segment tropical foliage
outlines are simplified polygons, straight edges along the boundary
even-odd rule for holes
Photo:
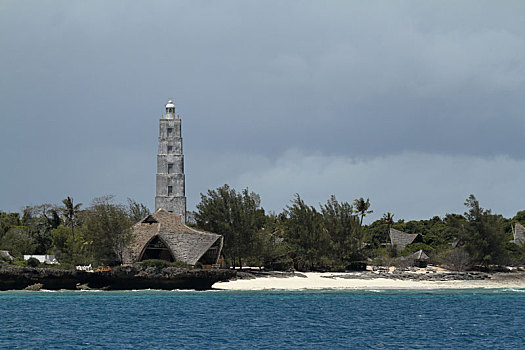
[[[363,219],[372,212],[370,199],[361,197],[351,202],[339,201],[334,195],[317,207],[309,204],[297,193],[280,213],[268,213],[263,209],[259,195],[246,189],[239,191],[225,185],[201,195],[201,200],[193,214],[196,228],[224,235],[223,257],[229,266],[247,265],[278,269],[319,270],[341,270],[363,266],[370,258],[390,262],[398,256],[408,255],[422,249],[435,263],[442,263],[459,270],[477,266],[484,268],[496,264],[525,265],[525,247],[511,243],[513,226],[517,223],[525,224],[525,211],[520,211],[512,218],[508,219],[482,208],[474,195],[469,196],[465,202],[466,210],[464,214],[448,214],[443,217],[436,216],[426,220],[394,220],[395,215],[389,212],[373,222],[365,224]],[[0,250],[7,250],[19,260],[23,254],[55,254],[63,264],[120,264],[124,248],[131,242],[130,227],[150,213],[147,207],[130,199],[125,205],[115,203],[112,196],[96,198],[85,208],[70,197],[65,198],[60,205],[47,204],[25,207],[21,214],[0,212]],[[389,235],[390,227],[408,233],[421,233],[422,241],[408,245],[401,253],[390,248]]]
[[[61,206],[47,204],[25,207],[21,218],[19,213],[8,213],[0,212],[0,250],[7,250],[15,257],[20,258],[25,254],[54,254],[61,263],[67,264],[116,264],[122,261],[123,247],[131,240],[129,228],[135,223],[138,216],[149,214],[149,210],[143,205],[128,199],[128,205],[115,204],[111,195],[94,199],[89,207],[82,209],[82,203],[75,203],[71,196],[64,199]]]

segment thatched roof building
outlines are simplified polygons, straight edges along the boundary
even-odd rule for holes
[[[191,228],[182,223],[181,219],[181,215],[171,213],[163,209],[159,209],[140,221],[132,227],[132,239],[124,255],[124,263],[132,263],[150,259],[161,259],[171,261],[181,261],[194,266],[198,262],[206,265],[217,264],[223,245],[223,236],[216,234],[202,231]]]
[[[407,259],[415,260],[419,261],[428,260],[429,258],[429,257],[424,251],[420,249],[412,254],[407,256]]]
[[[390,229],[390,241],[392,245],[398,253],[405,249],[405,247],[409,244],[415,243],[422,242],[422,238],[421,234],[410,234],[391,228]]]
[[[4,250],[0,250],[0,261],[13,261],[14,259],[14,258],[9,252],[9,251]]]
[[[524,245],[525,243],[525,227],[519,223],[516,223],[514,230],[513,228],[513,233],[514,239],[510,242],[512,242],[519,245]]]
[[[401,257],[396,259],[398,262],[402,262],[411,266],[426,267],[427,265],[427,260],[429,260],[429,256],[422,250],[419,250],[409,255]]]

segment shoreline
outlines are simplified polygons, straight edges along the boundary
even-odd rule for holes
[[[177,289],[206,290],[211,289],[213,284],[218,281],[233,279],[236,275],[235,271],[221,270],[190,269],[175,267],[168,267],[160,268],[141,266],[133,266],[121,267],[106,271],[98,271],[92,272],[43,268],[19,267],[0,267],[0,291],[19,290],[37,291],[42,290],[144,290],[148,289],[171,290]]]
[[[264,277],[256,274],[252,277],[246,276],[226,282],[217,282],[211,287],[216,290],[236,290],[240,291],[261,290],[381,290],[411,289],[416,290],[447,289],[525,289],[525,274],[519,273],[493,273],[471,274],[469,278],[467,274],[463,274],[463,278],[458,279],[456,275],[451,275],[446,273],[430,275],[430,279],[423,279],[419,274],[403,274],[399,275],[393,274],[373,274],[365,272],[309,272],[305,273],[288,274],[271,273]]]
[[[190,270],[172,267],[160,269],[137,267],[127,267],[109,271],[89,273],[80,271],[50,269],[5,267],[0,269],[0,290],[133,290],[198,290],[229,291],[267,291],[336,290],[408,290],[497,289],[525,289],[525,271],[501,272],[454,272],[436,268],[430,270],[402,271],[322,272],[282,272],[258,270]]]

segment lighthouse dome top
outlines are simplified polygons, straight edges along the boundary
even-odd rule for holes
[[[176,106],[174,105],[172,100],[169,100],[165,107],[168,108],[173,108]]]

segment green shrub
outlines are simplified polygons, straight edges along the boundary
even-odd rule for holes
[[[48,265],[46,264],[42,266],[42,267],[50,269],[70,270],[75,270],[75,265],[70,263],[61,263],[59,264],[52,264]]]
[[[284,256],[275,259],[271,261],[265,261],[264,265],[265,269],[269,270],[282,271],[286,271],[293,270],[294,268],[294,263],[293,259],[288,256]]]
[[[198,269],[202,269],[203,266],[202,263],[198,262],[194,265],[194,268]]]
[[[39,266],[40,265],[40,261],[37,259],[33,257],[32,257],[27,260],[27,266],[32,267],[34,268]]]
[[[367,263],[366,261],[352,261],[345,266],[345,270],[348,271],[366,271]]]
[[[152,259],[148,260],[145,260],[139,263],[140,264],[145,267],[151,267],[159,269],[161,269],[169,266],[170,264],[168,261],[159,259]]]
[[[183,268],[190,268],[190,265],[184,262],[180,261],[174,261],[174,262],[170,264],[173,266]]]
[[[23,267],[27,266],[27,261],[22,258],[15,258],[15,260],[10,263],[14,266],[20,267]]]

